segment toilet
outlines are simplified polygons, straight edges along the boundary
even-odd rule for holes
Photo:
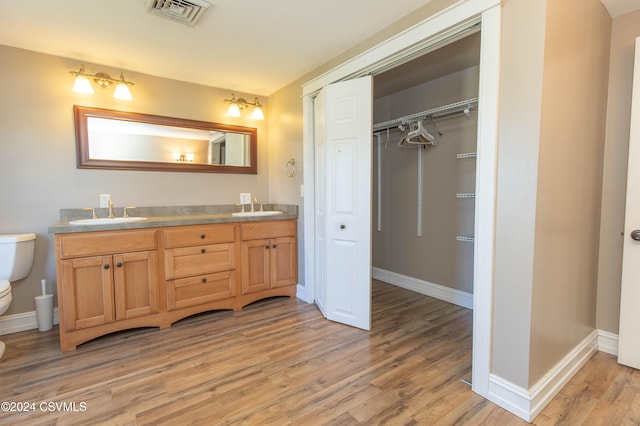
[[[33,261],[36,235],[32,233],[26,234],[18,234],[0,235],[0,315],[2,315],[8,308],[12,300],[11,282],[23,279],[28,275],[31,269]],[[5,347],[3,342],[0,342],[0,359],[4,353]]]

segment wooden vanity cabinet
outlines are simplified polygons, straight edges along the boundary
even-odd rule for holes
[[[168,228],[163,231],[164,235],[165,274],[167,293],[167,310],[175,310],[221,300],[233,298],[236,293],[237,280],[238,224],[213,224]]]
[[[158,268],[155,230],[136,230],[56,235],[56,248],[58,256],[58,294],[60,310],[61,342],[64,333],[76,331],[150,315],[159,312],[158,281]],[[70,343],[72,349],[76,344]]]
[[[55,235],[61,351],[74,350],[77,345],[111,332],[139,327],[168,327],[174,322],[191,315],[210,310],[225,309],[237,310],[259,299],[275,296],[295,297],[297,282],[297,225],[295,220],[282,220],[162,227],[124,230],[59,233]]]
[[[274,221],[272,222],[256,222],[241,224],[242,243],[241,248],[242,254],[241,258],[242,270],[242,294],[258,293],[282,287],[297,285],[297,227],[295,221]]]

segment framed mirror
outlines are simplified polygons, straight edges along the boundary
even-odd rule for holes
[[[74,106],[77,158],[77,168],[97,169],[173,171],[248,174],[257,174],[257,129],[253,128],[193,120],[78,106]]]

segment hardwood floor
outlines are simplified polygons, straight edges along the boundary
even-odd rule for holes
[[[0,412],[0,424],[84,424],[145,425],[149,424],[348,425],[450,425],[454,424],[525,425],[523,421],[473,393],[460,379],[471,375],[471,311],[380,282],[373,282],[373,328],[370,333],[324,320],[314,305],[283,297],[255,303],[238,312],[224,311],[203,314],[180,321],[168,329],[139,329],[109,335],[81,345],[76,352],[60,353],[57,328],[49,332],[30,331],[3,336],[8,348],[0,364],[0,401],[27,402],[28,412]],[[640,420],[640,372],[617,365],[614,358],[599,352],[533,423],[541,425],[560,424],[638,424]],[[57,410],[54,403],[66,403],[71,411]]]

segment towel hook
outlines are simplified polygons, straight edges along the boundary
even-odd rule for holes
[[[291,158],[286,164],[286,173],[288,177],[293,177],[296,173],[296,160],[293,158]]]

